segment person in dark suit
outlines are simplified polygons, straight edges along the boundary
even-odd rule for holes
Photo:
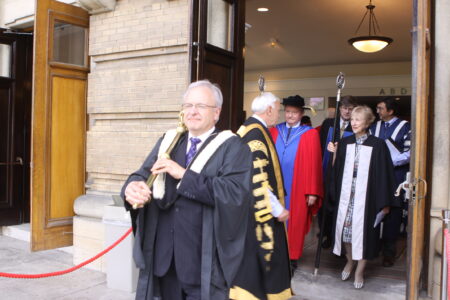
[[[322,224],[322,218],[325,217],[325,221],[323,231],[324,229],[324,240],[322,244],[323,249],[331,247],[331,239],[333,208],[334,210],[333,200],[330,196],[328,189],[331,185],[331,179],[329,175],[330,165],[330,153],[327,149],[327,145],[332,140],[333,130],[336,137],[336,141],[338,142],[343,138],[352,135],[353,131],[350,122],[351,114],[353,109],[356,105],[355,99],[351,96],[343,96],[340,102],[339,109],[339,127],[333,128],[334,124],[334,118],[328,118],[323,121],[320,130],[320,138],[322,153],[322,164],[324,188],[326,205],[326,212],[323,211],[323,206],[319,211],[318,216],[319,220],[319,224]]]
[[[136,237],[133,255],[140,272],[136,294],[136,299],[191,300],[228,299],[229,290],[242,260],[247,229],[247,215],[250,208],[252,157],[248,147],[235,135],[229,131],[220,132],[214,127],[219,118],[222,102],[222,94],[219,88],[208,81],[205,80],[191,83],[183,97],[184,122],[188,130],[178,141],[169,158],[162,156],[173,139],[173,131],[168,131],[157,143],[139,170],[130,175],[122,189],[122,196],[128,211],[134,206],[139,206],[136,222]],[[145,182],[151,174],[159,175],[151,190]]]

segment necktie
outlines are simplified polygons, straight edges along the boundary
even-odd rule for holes
[[[292,128],[293,127],[289,127],[288,130],[287,136],[286,139],[286,143],[288,141]]]
[[[340,138],[342,138],[345,130],[347,126],[347,122],[344,121],[342,124],[341,128],[340,129]]]
[[[186,156],[186,165],[189,165],[190,161],[191,162],[195,155],[197,151],[197,144],[201,142],[201,139],[193,137],[190,138],[191,144],[190,148]]]
[[[387,131],[388,133],[388,129],[390,125],[390,123],[386,122],[383,124],[385,125],[385,129],[384,132],[385,138],[388,136]]]

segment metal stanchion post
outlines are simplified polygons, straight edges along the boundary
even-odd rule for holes
[[[447,240],[445,232],[449,227],[450,215],[450,210],[443,210],[442,213],[443,222],[442,229],[443,227],[442,234],[442,254],[441,275],[441,300],[447,300],[447,288],[448,290],[447,284],[448,276],[447,278],[448,267],[447,262],[448,264],[447,257],[447,250],[446,248]]]

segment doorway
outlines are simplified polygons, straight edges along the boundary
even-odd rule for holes
[[[16,225],[29,222],[30,216],[30,161],[31,97],[32,60],[32,44],[33,38],[31,33],[21,32],[14,32],[4,29],[0,29],[0,145],[0,198],[0,226]]]
[[[365,11],[364,6],[356,7],[354,2],[342,1],[335,2],[331,11],[327,1],[314,1],[314,3],[300,3],[287,0],[279,2],[275,8],[269,1],[248,0],[246,4],[246,28],[244,108],[249,108],[249,103],[258,92],[256,83],[259,73],[266,77],[266,90],[274,93],[281,98],[297,94],[301,95],[305,98],[318,97],[329,99],[318,113],[319,118],[325,118],[326,112],[336,94],[334,80],[339,71],[343,71],[355,81],[347,83],[345,94],[357,96],[369,104],[376,100],[380,90],[386,87],[405,88],[398,79],[406,79],[410,92],[399,97],[406,111],[401,117],[412,122],[413,126],[417,126],[412,145],[416,147],[411,155],[421,157],[425,166],[415,165],[412,157],[411,169],[413,178],[421,174],[426,179],[426,156],[427,150],[425,146],[417,147],[419,141],[424,139],[428,131],[426,110],[420,109],[429,99],[427,94],[430,45],[426,43],[426,29],[429,28],[430,12],[429,1],[414,1],[410,3],[393,3],[388,7],[374,1],[377,6],[376,13],[385,35],[394,34],[394,43],[378,53],[367,54],[356,51],[346,42],[352,35]],[[404,269],[399,273],[404,287],[402,298],[417,299],[417,290],[421,289],[420,278],[427,263],[422,254],[423,248],[424,229],[423,218],[424,214],[423,201],[420,207],[416,207],[413,200],[409,210],[413,224],[409,229],[407,252]],[[424,199],[423,184],[414,186],[421,190],[420,195]],[[381,82],[388,77],[393,85],[385,85]],[[314,126],[320,125],[320,121],[312,119]],[[257,8],[268,8],[259,12]],[[411,38],[411,27],[414,33]]]

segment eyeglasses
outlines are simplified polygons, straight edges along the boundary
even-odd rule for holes
[[[196,108],[198,110],[206,110],[208,108],[215,108],[218,106],[213,106],[200,103],[195,104],[191,103],[184,103],[181,105],[183,110],[189,110],[193,108]]]

